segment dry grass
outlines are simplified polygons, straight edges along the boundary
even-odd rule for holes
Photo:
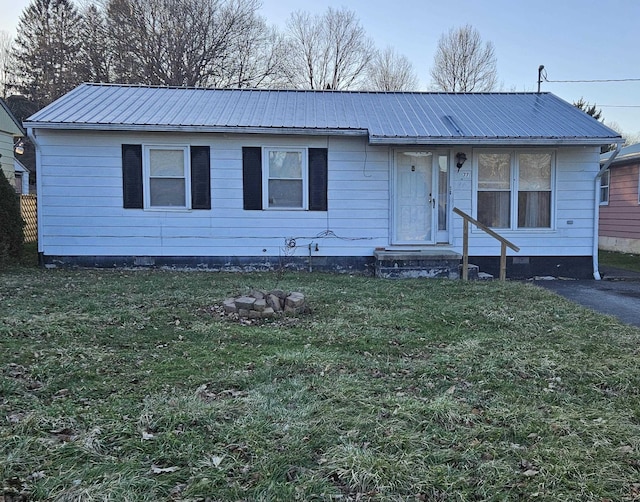
[[[640,500],[640,416],[639,331],[578,307],[530,284],[384,280],[315,274],[258,275],[132,271],[48,271],[18,268],[0,275],[0,478],[5,502],[19,500],[95,501],[220,500],[588,500]],[[230,294],[277,285],[282,288],[301,290],[310,298],[313,314],[299,319],[247,327],[218,317],[211,307]]]

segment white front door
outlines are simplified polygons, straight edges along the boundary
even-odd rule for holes
[[[438,190],[434,190],[433,157],[432,152],[396,152],[395,159],[394,221],[393,244],[431,244],[435,243],[434,218],[435,198]]]

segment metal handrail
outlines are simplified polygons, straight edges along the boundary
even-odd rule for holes
[[[469,234],[468,229],[468,224],[471,223],[501,243],[500,270],[500,281],[506,281],[506,248],[508,247],[516,252],[520,251],[519,247],[464,212],[454,206],[453,211],[464,219],[463,228],[463,253],[462,280],[468,280],[468,266],[469,262],[468,249]]]

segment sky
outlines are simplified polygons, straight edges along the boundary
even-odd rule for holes
[[[440,36],[452,29],[469,24],[478,30],[483,40],[493,43],[496,56],[500,91],[535,92],[537,88],[538,66],[544,65],[548,81],[566,81],[613,80],[636,79],[624,82],[542,82],[542,92],[550,92],[569,102],[575,102],[581,98],[601,109],[605,124],[615,123],[626,134],[640,135],[640,54],[638,30],[640,23],[640,0],[312,0],[262,0],[261,14],[269,23],[284,28],[290,13],[299,10],[322,14],[329,7],[350,9],[356,13],[364,29],[378,48],[392,47],[411,61],[420,81],[420,90],[429,90],[430,80],[429,72]],[[19,18],[30,0],[0,0],[0,29],[14,35]]]

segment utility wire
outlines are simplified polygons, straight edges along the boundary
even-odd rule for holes
[[[592,83],[615,82],[627,82],[640,81],[640,78],[615,79],[605,79],[583,80],[548,80],[545,75],[543,77],[545,82],[554,83]]]
[[[603,107],[622,108],[640,108],[640,105],[609,105],[606,104],[602,105],[596,105],[599,107]]]

